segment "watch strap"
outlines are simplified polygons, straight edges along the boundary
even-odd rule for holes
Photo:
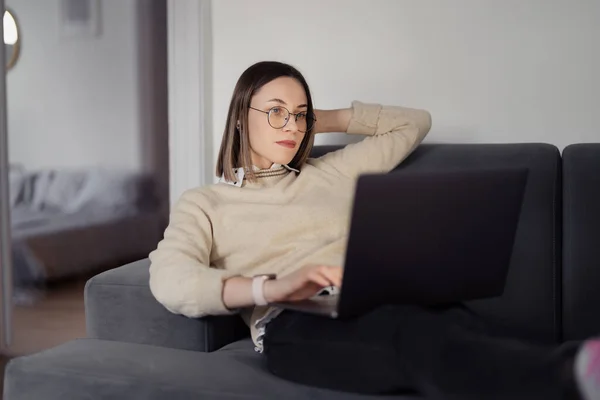
[[[264,306],[268,304],[264,296],[264,282],[267,280],[275,279],[276,275],[270,275],[266,274],[264,275],[260,275],[253,277],[252,284],[252,294],[254,302],[257,306]]]

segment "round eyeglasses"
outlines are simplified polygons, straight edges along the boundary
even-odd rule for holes
[[[275,129],[280,129],[286,126],[290,120],[290,116],[294,116],[296,125],[299,131],[305,133],[310,131],[313,127],[316,119],[313,115],[306,112],[291,113],[287,108],[280,106],[275,106],[266,111],[249,106],[250,109],[267,114],[268,124]]]

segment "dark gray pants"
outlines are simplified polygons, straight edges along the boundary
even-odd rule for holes
[[[461,305],[433,308],[410,306],[384,306],[358,318],[347,320],[336,320],[289,311],[283,312],[268,325],[264,343],[267,366],[270,371],[281,378],[309,385],[343,391],[377,394],[397,393],[416,391],[428,398],[489,400],[494,399],[579,399],[572,376],[572,363],[579,344],[567,344],[557,347],[535,345],[497,335],[478,318]]]

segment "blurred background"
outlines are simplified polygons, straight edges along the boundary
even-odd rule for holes
[[[86,280],[95,274],[147,256],[160,239],[168,218],[169,163],[168,156],[167,25],[167,0],[140,1],[136,0],[5,0],[4,24],[6,93],[5,109],[8,146],[8,198],[0,199],[10,210],[10,232],[11,278],[5,273],[4,289],[10,281],[13,290],[4,290],[6,306],[5,321],[12,332],[12,342],[4,351],[5,358],[37,351],[84,334],[83,287]]]

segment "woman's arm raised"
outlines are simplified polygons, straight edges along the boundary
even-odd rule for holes
[[[396,106],[384,106],[377,104],[366,104],[354,100],[350,109],[327,111],[316,110],[317,122],[317,132],[344,131],[340,128],[345,127],[345,133],[367,135],[365,139],[360,142],[347,145],[343,149],[324,155],[316,161],[316,165],[334,170],[350,178],[355,178],[362,173],[378,173],[389,172],[408,156],[423,140],[431,128],[431,117],[428,111]],[[319,118],[325,120],[320,123]]]

